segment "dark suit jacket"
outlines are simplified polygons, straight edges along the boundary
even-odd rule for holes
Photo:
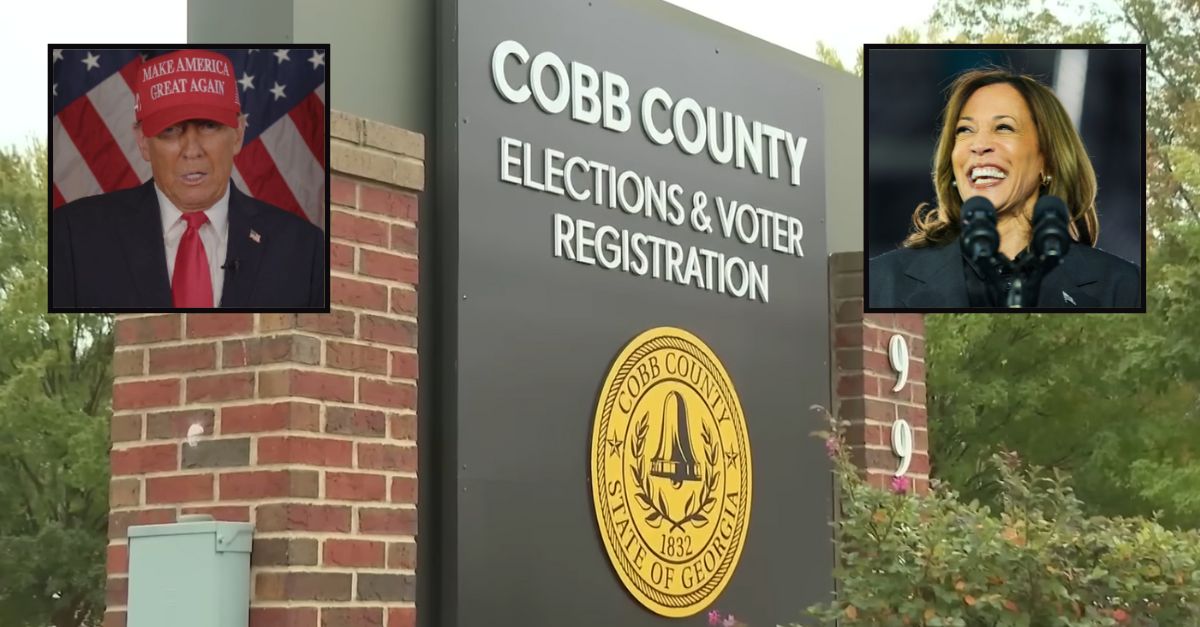
[[[968,308],[969,303],[964,272],[964,260],[957,240],[951,244],[932,248],[900,249],[872,258],[869,263],[869,297],[866,304],[873,308],[907,308],[923,310],[941,308]],[[1069,308],[1135,308],[1141,305],[1141,272],[1137,266],[1111,254],[1089,246],[1076,244],[1071,246],[1060,264],[1045,276],[1039,292],[1038,307]]]
[[[123,309],[167,309],[173,307],[159,207],[153,179],[138,187],[76,200],[51,212],[51,308],[82,308],[112,311]],[[325,286],[328,277],[325,234],[316,226],[294,214],[249,197],[231,185],[229,204],[226,266],[223,292],[218,300],[221,308],[297,309],[326,307]],[[258,242],[251,237],[251,232],[258,233]]]

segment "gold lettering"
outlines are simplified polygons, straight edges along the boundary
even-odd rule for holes
[[[721,414],[728,418],[728,413],[724,409],[725,400],[724,397],[719,396],[713,406],[713,414]],[[718,407],[723,408],[718,412]]]
[[[665,575],[664,571],[663,564],[657,560],[652,562],[650,569],[650,574],[652,583],[657,586],[661,586]]]
[[[729,538],[729,535],[723,533],[718,536],[714,537],[710,546],[716,551],[717,556],[722,556],[727,548],[723,540]],[[730,527],[730,533],[732,530]]]
[[[649,372],[646,367],[646,363],[639,363],[637,367],[637,372],[641,379],[641,383],[644,387],[651,380],[651,376]]]
[[[623,547],[627,554],[630,550],[631,546],[636,542],[637,538],[636,534],[630,533],[628,539],[624,542]]]
[[[711,570],[711,568],[707,569],[703,567],[703,555],[702,557],[693,562],[692,566],[697,582],[702,581],[707,570]],[[710,547],[706,550],[705,555],[709,555],[712,551],[711,544]]]
[[[636,377],[630,377],[627,379],[626,388],[629,394],[629,395],[636,398],[639,394],[641,390],[641,384]]]
[[[716,563],[716,556],[712,547],[710,547],[703,556],[703,564],[706,570],[710,571],[714,570]]]
[[[731,492],[726,494],[726,498],[724,505],[723,512],[728,518],[736,518],[737,512],[737,507],[734,502],[738,497],[738,492]]]

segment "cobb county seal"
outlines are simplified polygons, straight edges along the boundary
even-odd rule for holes
[[[752,466],[746,423],[735,388],[720,360],[704,342],[686,330],[661,326],[641,333],[623,348],[608,373],[601,391],[594,419],[590,451],[593,502],[602,541],[616,573],[630,593],[648,609],[670,618],[697,614],[713,602],[732,578],[745,543],[751,508]]]

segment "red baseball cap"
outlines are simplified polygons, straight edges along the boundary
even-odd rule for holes
[[[241,111],[232,62],[222,54],[206,50],[180,50],[148,60],[137,70],[135,110],[136,118],[147,137],[156,136],[168,127],[188,119],[203,119],[215,121],[236,128]]]

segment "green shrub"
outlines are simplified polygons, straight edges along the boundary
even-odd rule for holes
[[[836,420],[832,432],[820,433],[834,458],[841,489],[841,517],[835,524],[841,562],[835,572],[840,586],[836,601],[809,608],[809,615],[826,624],[877,626],[1081,626],[1120,625],[1155,627],[1200,627],[1200,532],[1170,530],[1153,521],[1140,518],[1086,517],[1065,476],[1025,465],[1012,454],[995,456],[992,461],[998,471],[1001,509],[996,513],[976,502],[962,503],[953,491],[935,483],[929,495],[909,496],[899,484],[889,491],[867,486],[847,457]]]

